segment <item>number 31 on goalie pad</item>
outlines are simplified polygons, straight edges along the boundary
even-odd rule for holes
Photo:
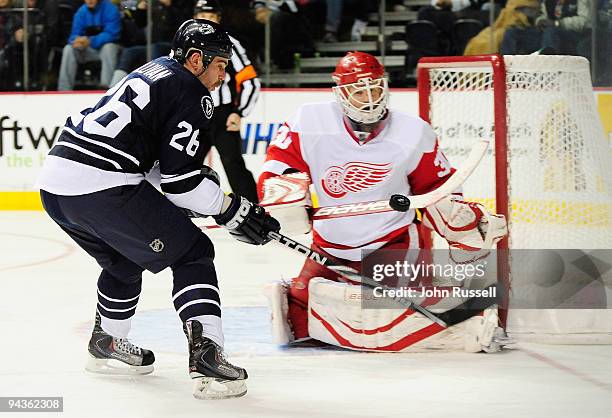
[[[410,309],[399,308],[393,309],[363,309],[362,304],[362,291],[360,286],[336,282],[317,277],[309,281],[308,326],[309,335],[315,339],[333,345],[354,350],[384,352],[416,352],[434,349],[439,350],[478,352],[483,351],[491,351],[492,341],[498,328],[497,308],[492,308],[459,324],[445,328],[416,312]],[[269,300],[272,316],[272,332],[276,343],[287,344],[294,340],[287,318],[287,291],[282,283],[274,283],[267,286],[265,293]]]

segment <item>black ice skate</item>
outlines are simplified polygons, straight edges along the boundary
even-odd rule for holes
[[[245,369],[232,365],[225,359],[222,348],[210,339],[202,336],[202,324],[195,320],[185,322],[183,328],[189,342],[189,375],[194,381],[193,395],[199,399],[219,399],[243,396],[247,391],[246,382],[248,375]]]
[[[153,370],[153,364],[155,360],[153,352],[136,346],[126,339],[118,338],[112,336],[103,331],[100,324],[100,316],[97,312],[94,327],[91,338],[89,342],[88,350],[92,358],[88,362],[86,366],[86,370],[93,373],[127,375],[150,374]]]

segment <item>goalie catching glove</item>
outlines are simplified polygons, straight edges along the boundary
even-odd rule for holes
[[[465,261],[475,260],[487,255],[494,244],[507,235],[507,223],[503,215],[489,213],[483,205],[472,202],[467,202],[451,196],[447,197],[425,210],[423,216],[423,225],[435,231],[447,241],[451,249],[460,250],[464,253],[469,252],[474,256]]]
[[[270,241],[268,237],[268,232],[272,231],[277,232],[280,230],[280,225],[277,220],[266,213],[264,208],[240,196],[230,193],[226,198],[223,207],[226,208],[220,215],[212,216],[218,224],[224,226],[235,239],[253,245],[263,245]]]

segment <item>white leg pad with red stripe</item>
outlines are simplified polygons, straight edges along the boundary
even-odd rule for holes
[[[273,282],[265,285],[264,290],[264,295],[267,297],[269,306],[271,313],[271,320],[272,334],[274,342],[278,344],[287,344],[295,340],[294,336],[289,324],[288,317],[288,311],[287,286],[282,282]]]
[[[432,350],[468,351],[473,352],[482,351],[484,346],[489,346],[497,323],[496,308],[487,314],[473,317],[459,324],[446,328],[409,309],[363,309],[361,301],[362,292],[360,286],[336,282],[321,278],[313,278],[309,284],[308,329],[312,338],[334,345],[354,350],[386,352],[414,352]]]

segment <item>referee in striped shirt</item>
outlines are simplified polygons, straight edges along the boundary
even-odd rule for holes
[[[252,110],[258,97],[260,87],[260,83],[255,70],[241,44],[234,38],[230,36],[233,52],[226,71],[226,78],[222,85],[211,93],[215,105],[215,109],[208,137],[203,143],[204,149],[207,153],[211,146],[215,146],[220,155],[223,166],[233,192],[244,197],[253,202],[258,202],[255,182],[252,173],[246,168],[242,153],[242,139],[240,133],[241,118],[247,115]],[[194,8],[194,19],[205,19],[219,23],[222,11],[219,0],[198,0]]]

